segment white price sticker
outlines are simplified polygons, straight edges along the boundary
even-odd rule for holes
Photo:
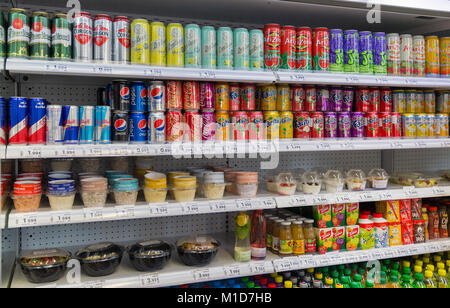
[[[89,288],[98,289],[103,288],[105,284],[105,280],[100,280],[96,281],[92,281],[86,282],[82,284],[82,288]]]
[[[403,148],[403,144],[400,142],[391,142],[391,144],[390,144],[392,149],[401,149]]]
[[[159,153],[161,155],[170,155],[172,152],[172,145],[168,144],[164,145],[161,145],[159,148],[158,154]]]
[[[199,208],[198,203],[183,203],[182,205],[182,209],[183,213],[188,214],[198,214],[199,212]]]
[[[274,263],[275,271],[280,272],[288,271],[293,269],[293,265],[291,261],[287,258],[280,260],[276,260],[272,263]],[[297,263],[298,265],[298,262]]]
[[[317,205],[322,204],[328,204],[329,202],[328,196],[320,195],[318,196],[314,196],[313,199],[313,203]]]
[[[42,152],[40,148],[31,148],[29,149],[21,150],[20,152],[20,156],[23,157],[39,158],[42,157]]]
[[[331,148],[330,144],[328,143],[320,143],[316,145],[316,148],[319,150],[330,150]]]
[[[264,199],[260,200],[260,203],[261,207],[266,208],[274,208],[276,207],[276,203],[274,199],[272,198],[266,198],[268,199]]]
[[[76,154],[76,150],[77,149],[73,148],[68,147],[70,148],[63,148],[60,152],[59,150],[58,156],[71,157],[75,156]]]
[[[445,195],[446,193],[446,192],[443,187],[435,186],[433,187],[432,188],[433,194],[436,195]]]
[[[289,151],[301,151],[301,145],[298,143],[289,143],[291,144],[287,144],[286,149]]]
[[[151,287],[160,285],[159,274],[155,273],[157,274],[145,274],[140,276],[140,283],[141,287]]]
[[[215,212],[219,212],[226,211],[227,207],[227,203],[224,201],[210,201],[209,203],[210,211]]]
[[[343,143],[340,143],[341,148],[344,149],[355,149],[355,144],[347,142]]]
[[[417,197],[420,195],[415,187],[416,186],[404,186],[403,188],[403,192],[404,192],[406,196],[411,197]]]
[[[95,147],[93,148],[89,148],[89,152],[88,153],[93,156],[99,156],[103,155],[103,150],[104,149]]]
[[[304,206],[308,205],[307,199],[303,196],[295,196],[295,195],[290,197],[289,205],[293,207],[297,207]]]
[[[368,202],[376,200],[374,193],[370,192],[364,192],[359,195],[359,198],[360,202]]]
[[[49,72],[68,72],[68,67],[67,65],[59,64],[46,64],[45,66],[45,70]]]
[[[359,77],[355,76],[347,76],[346,78],[346,82],[351,83],[359,83],[360,81]]]
[[[339,203],[351,203],[351,199],[349,194],[339,194],[337,195],[336,196],[336,202]]]
[[[103,209],[101,208],[86,208],[84,209],[84,213],[85,219],[87,219],[98,220],[103,219],[104,213]]]
[[[113,68],[108,66],[93,66],[92,69],[93,73],[104,74],[112,74],[113,72]]]
[[[389,79],[385,77],[379,77],[375,78],[376,83],[379,84],[387,84],[389,83]]]
[[[202,270],[195,270],[192,272],[194,280],[197,281],[201,281],[208,280],[212,277],[211,276],[209,269],[206,269]]]
[[[393,199],[393,196],[391,192],[387,191],[383,192],[380,192],[379,195],[381,200],[389,200]]]
[[[138,155],[145,155],[150,154],[150,148],[145,146],[140,147],[140,146],[135,148],[135,154]]]
[[[33,214],[22,214],[20,215],[16,215],[15,222],[16,226],[27,227],[34,226],[38,225],[38,216]]]
[[[199,77],[202,79],[215,79],[216,77],[216,75],[214,71],[203,71],[199,72]]]
[[[245,200],[236,200],[236,205],[237,209],[244,210],[248,210],[252,209],[253,205],[252,200],[248,200],[249,199]]]
[[[152,69],[144,69],[144,75],[147,76],[158,77],[162,76],[162,71],[163,70],[154,68]]]
[[[372,252],[371,256],[373,260],[379,260],[383,258],[383,254],[381,252],[375,251],[373,252]]]
[[[153,215],[167,215],[168,213],[168,207],[166,206],[152,206],[152,204],[149,208],[150,214]]]
[[[301,82],[305,81],[305,76],[301,74],[293,74],[291,75],[290,76],[290,80],[293,81],[297,81]]]
[[[261,274],[266,272],[266,269],[265,262],[255,262],[250,264],[250,269],[251,273],[255,275],[257,274]]]
[[[72,221],[72,213],[56,213],[51,215],[51,222],[54,224],[70,224]]]
[[[116,206],[116,213],[117,217],[122,218],[130,218],[135,217],[135,206]]]
[[[239,266],[224,266],[223,269],[223,271],[226,277],[236,277],[241,275],[241,270]]]

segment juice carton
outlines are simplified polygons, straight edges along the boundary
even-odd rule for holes
[[[345,227],[333,227],[332,229],[333,239],[332,250],[334,251],[338,251],[342,249],[344,249],[346,231]]]
[[[324,254],[327,252],[331,252],[333,249],[333,228],[324,228],[320,229],[316,228],[317,246],[317,248],[320,254]]]
[[[360,233],[360,243],[361,249],[371,249],[375,247],[374,223],[370,220],[369,220],[367,215],[362,215],[359,221]]]
[[[318,205],[313,207],[313,214],[315,222],[315,227],[320,228],[327,228],[332,227],[332,206],[330,205]]]
[[[335,227],[341,226],[345,226],[346,224],[345,218],[346,207],[344,203],[339,203],[341,204],[336,204],[332,205],[332,225]]]
[[[349,251],[355,250],[358,248],[360,239],[359,236],[359,227],[358,225],[355,225],[351,226],[347,226],[346,228],[345,237],[346,249]]]
[[[422,199],[418,198],[414,199],[411,199],[411,214],[412,220],[422,220]]]
[[[359,215],[359,203],[347,203],[345,209],[345,213],[346,225],[358,225]]]
[[[403,222],[411,221],[411,200],[407,199],[403,200],[400,200],[399,206],[400,220],[403,224]]]
[[[402,227],[400,222],[390,222],[389,225],[389,246],[395,246],[402,245]]]
[[[402,222],[401,224],[402,244],[405,245],[413,244],[414,242],[413,227],[413,223],[410,219],[410,221]]]
[[[391,200],[387,201],[384,201],[380,204],[382,204],[382,209],[381,213],[383,213],[383,217],[389,222],[400,222],[400,201],[398,200]]]

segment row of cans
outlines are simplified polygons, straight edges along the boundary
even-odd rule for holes
[[[393,104],[394,112],[405,113],[425,113],[429,114],[438,113],[450,113],[450,91],[446,90],[437,90],[439,91],[431,90],[407,89],[394,89],[392,92]]]

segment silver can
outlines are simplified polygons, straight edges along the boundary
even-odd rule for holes
[[[101,63],[110,63],[112,60],[112,20],[110,16],[102,14],[95,17],[94,24],[93,38],[94,40],[94,61]]]
[[[166,119],[164,113],[165,112],[153,112],[149,114],[148,119],[148,143],[151,144],[156,144],[165,143],[166,139],[165,137],[166,135]]]
[[[113,62],[121,64],[126,64],[130,62],[130,46],[131,48],[130,22],[129,18],[124,16],[118,16],[114,18],[113,27]]]
[[[149,112],[164,112],[166,109],[166,91],[164,82],[160,81],[155,81],[151,82],[148,88],[148,98],[149,102],[148,106]]]
[[[74,39],[73,48],[73,57],[75,61],[86,62],[92,61],[93,57],[93,21],[90,13],[84,12],[80,12],[75,14],[73,26],[73,41]]]
[[[55,144],[62,144],[64,140],[64,129],[62,124],[63,122],[62,115],[63,117],[62,109],[62,105],[48,105],[46,109],[47,111],[46,139],[46,145]]]

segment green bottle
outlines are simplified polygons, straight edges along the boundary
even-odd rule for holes
[[[355,274],[353,278],[353,279],[357,286],[357,288],[364,288],[364,286],[362,282],[362,278],[360,274]],[[353,282],[352,284],[352,289],[353,287]]]
[[[402,281],[400,285],[402,289],[403,288],[412,288],[412,286],[410,280],[410,276],[408,274],[404,274],[402,277]]]
[[[350,288],[351,286],[350,282],[350,278],[346,276],[342,276],[340,280],[342,285],[343,285],[344,288]]]
[[[421,273],[416,272],[414,276],[413,287],[414,288],[426,288],[426,286],[424,282],[423,281],[423,277]]]
[[[371,280],[366,280],[366,283],[365,288],[374,288],[374,282]]]
[[[334,287],[335,289],[336,287],[337,286],[335,285],[340,284],[339,276],[339,272],[336,270],[335,272],[334,270],[331,274],[332,279],[333,277]]]

